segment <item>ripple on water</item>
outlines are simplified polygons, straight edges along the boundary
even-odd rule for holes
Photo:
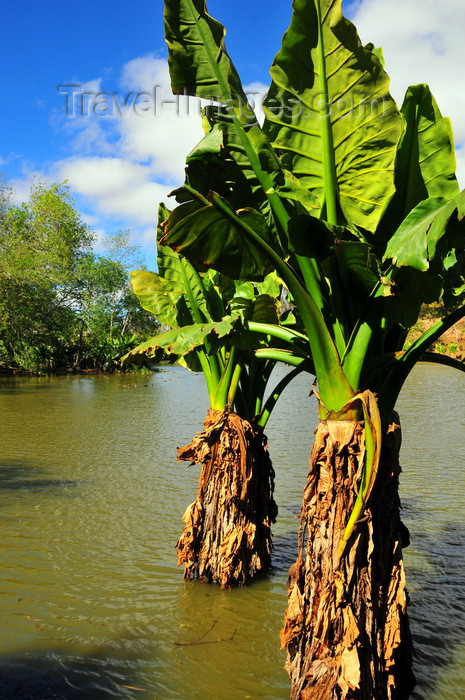
[[[106,377],[23,379],[0,384],[2,439],[0,458],[0,559],[0,698],[65,698],[69,700],[148,697],[164,700],[240,700],[248,696],[256,700],[285,700],[290,691],[278,638],[286,603],[286,572],[295,559],[298,519],[316,416],[314,399],[308,397],[309,379],[302,377],[286,391],[266,430],[276,474],[276,496],[280,512],[274,529],[274,569],[251,587],[228,592],[197,582],[184,582],[173,549],[182,528],[182,513],[195,496],[198,468],[176,463],[175,446],[186,444],[201,427],[207,404],[203,378],[178,368],[169,368],[149,378]],[[444,427],[435,419],[454,401],[457,416],[465,416],[465,391],[458,395],[456,375],[419,368],[402,394],[399,406],[404,429],[402,490],[405,520],[411,531],[412,545],[406,553],[407,575],[412,597],[411,614],[419,682],[415,700],[450,700],[461,696],[465,683],[464,521],[465,503],[462,448],[465,424]]]

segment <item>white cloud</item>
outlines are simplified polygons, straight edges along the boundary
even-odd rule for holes
[[[84,154],[92,154],[99,153],[112,154],[114,151],[114,145],[110,142],[108,129],[104,129],[102,123],[96,119],[87,119],[75,129],[76,124],[72,122],[68,122],[71,139],[72,150],[77,153]]]
[[[183,172],[186,156],[203,136],[200,118],[200,101],[186,96],[174,96],[171,91],[167,60],[150,56],[135,58],[125,65],[122,72],[121,87],[140,96],[136,102],[145,112],[136,107],[130,110],[126,116],[118,122],[120,134],[120,151],[122,156],[144,162],[150,160],[154,172],[159,176],[181,184],[183,177]]]
[[[397,102],[401,105],[407,86],[427,82],[443,115],[451,118],[457,145],[465,145],[465,91],[464,87],[465,45],[463,30],[465,23],[465,3],[461,0],[446,0],[439,2],[431,0],[361,0],[352,18],[359,31],[363,43],[372,42],[377,46],[382,46],[386,61],[386,69],[391,79],[391,91]],[[459,149],[457,154],[459,181],[465,187],[465,149]]]
[[[133,59],[123,66],[119,83],[119,91],[105,91],[105,85],[99,80],[89,82],[80,87],[74,99],[74,116],[61,121],[62,128],[68,131],[71,149],[80,154],[119,158],[129,163],[143,164],[150,167],[152,180],[167,182],[174,186],[182,183],[186,156],[203,136],[200,116],[201,100],[183,95],[174,96],[171,91],[167,60],[149,55]],[[259,111],[266,88],[262,83],[254,83],[246,87],[246,91],[255,98]],[[84,114],[80,114],[81,93],[91,93],[91,97],[86,99],[83,110]],[[89,162],[89,169],[96,161],[93,157]]]
[[[70,116],[54,114],[55,121],[68,136],[68,149],[77,154],[56,164],[55,170],[60,178],[69,180],[71,189],[93,204],[97,212],[110,217],[128,220],[128,225],[155,223],[158,201],[166,201],[167,192],[183,182],[186,155],[202,137],[199,101],[182,96],[178,99],[172,95],[167,61],[153,56],[143,56],[130,61],[123,66],[117,91],[107,87],[101,78],[83,83],[69,81],[77,87],[69,90],[68,103],[73,109]],[[81,96],[87,92],[84,103]],[[71,90],[77,91],[73,98]]]
[[[120,83],[122,88],[126,88],[129,91],[135,91],[139,92],[146,91],[151,91],[153,87],[160,84],[165,86],[170,84],[170,79],[167,60],[163,58],[158,58],[152,55],[145,55],[147,56],[138,57],[125,64],[122,69]]]
[[[254,110],[259,123],[262,124],[264,120],[263,102],[270,86],[260,82],[254,82],[244,86],[244,91],[250,104]]]
[[[115,157],[91,157],[87,158],[71,158],[55,164],[60,179],[68,180],[72,190],[91,202],[103,216],[115,219],[127,219],[128,224],[145,225],[156,221],[158,202],[167,198],[170,188],[153,181],[151,169],[147,166],[131,162]]]

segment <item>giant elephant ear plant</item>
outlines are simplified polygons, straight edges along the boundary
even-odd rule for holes
[[[282,633],[294,699],[407,699],[413,684],[404,569],[398,492],[400,428],[394,409],[397,397],[410,370],[436,338],[465,313],[462,304],[403,352],[407,330],[416,322],[422,302],[458,299],[464,290],[465,194],[457,188],[450,124],[444,120],[426,86],[411,87],[400,111],[390,96],[380,51],[361,44],[354,26],[342,16],[342,0],[294,0],[291,22],[271,69],[272,82],[265,104],[266,117],[262,128],[255,122],[238,75],[225,49],[223,25],[208,15],[203,0],[165,0],[165,26],[173,91],[209,99],[208,133],[188,158],[185,184],[175,193],[178,205],[164,222],[162,242],[191,260],[241,280],[261,280],[272,268],[279,273],[298,311],[316,374],[319,417],[301,514],[298,558],[290,573],[289,601]],[[257,349],[264,357],[269,349]]]
[[[131,273],[132,286],[142,306],[169,328],[133,349],[126,357],[143,354],[154,357],[162,350],[192,370],[203,372],[210,403],[204,426],[188,446],[178,449],[178,460],[201,464],[197,497],[184,513],[185,527],[177,544],[179,564],[185,564],[185,577],[215,582],[225,589],[234,584],[247,584],[257,572],[265,571],[270,565],[272,544],[271,527],[276,518],[276,505],[273,498],[274,476],[264,429],[278,397],[295,375],[309,365],[305,337],[290,328],[280,328],[278,324],[279,300],[282,286],[275,273],[270,273],[262,283],[235,281],[219,273],[194,265],[167,246],[158,245],[158,272],[136,271]],[[296,367],[282,378],[263,401],[272,369],[281,351]],[[292,344],[294,349],[276,350],[265,357],[255,356],[254,351],[265,343],[269,333],[278,334],[277,342]],[[164,206],[160,205],[160,221],[170,214]]]

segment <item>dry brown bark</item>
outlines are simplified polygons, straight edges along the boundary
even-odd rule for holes
[[[310,469],[304,493],[299,538],[299,556],[290,571],[287,609],[281,637],[282,646],[287,648],[286,667],[291,678],[291,700],[403,700],[408,698],[414,683],[411,667],[411,642],[407,614],[407,595],[402,554],[402,537],[407,532],[400,519],[400,503],[398,494],[400,434],[398,420],[393,421],[384,437],[377,477],[367,505],[351,536],[340,561],[338,557],[338,546],[356,497],[362,474],[364,451],[363,423],[341,420],[328,420],[319,422],[310,461]]]
[[[179,565],[185,564],[184,578],[200,578],[210,582],[218,582],[223,589],[235,584],[244,585],[257,573],[269,567],[271,560],[271,523],[275,522],[277,510],[273,497],[274,483],[274,473],[263,432],[227,409],[220,411],[210,409],[204,422],[204,429],[196,435],[190,445],[178,449],[178,461],[185,460],[202,465],[197,498],[187,509],[184,515],[185,527],[177,544]]]

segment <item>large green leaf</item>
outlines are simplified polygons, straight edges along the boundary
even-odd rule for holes
[[[300,179],[305,186],[318,197],[323,217],[332,223],[348,223],[374,230],[388,198],[394,193],[393,176],[395,153],[401,130],[400,116],[388,90],[388,78],[374,52],[362,46],[353,25],[342,16],[342,0],[294,0],[291,23],[271,69],[272,83],[266,101],[265,132],[281,154],[284,166]]]
[[[173,93],[178,94],[187,94],[214,100],[223,103],[239,97],[245,102],[246,100],[239,77],[226,51],[224,42],[225,30],[222,24],[208,15],[204,0],[166,0],[165,5],[165,38],[169,48],[169,66]],[[211,70],[214,63],[217,67],[216,73]]]
[[[192,211],[188,204],[185,217],[181,216],[184,205],[179,206],[168,219],[165,225],[165,233],[162,242],[190,259],[215,269],[235,279],[261,280],[272,270],[272,264],[263,250],[242,233],[243,227],[249,227],[262,239],[266,241],[269,235],[269,230],[263,216],[255,210],[247,209],[233,211],[226,201],[215,195],[212,202]]]
[[[377,237],[389,237],[416,205],[429,197],[442,197],[449,200],[458,194],[459,189],[455,173],[456,165],[452,132],[450,121],[442,116],[436,102],[427,85],[417,85],[408,87],[401,110],[403,122],[403,132],[398,149],[395,166],[395,180],[396,192],[383,216]]]
[[[279,322],[277,304],[276,299],[267,294],[259,294],[254,301],[254,306],[252,320],[257,322],[278,324]]]
[[[174,328],[159,334],[151,338],[130,351],[126,357],[137,354],[145,354],[149,356],[153,355],[157,349],[162,348],[171,354],[182,356],[187,354],[193,350],[204,346],[208,337],[213,341],[229,334],[239,322],[239,316],[228,316],[217,322],[187,325],[180,328]]]
[[[276,299],[280,299],[283,289],[283,283],[277,274],[273,271],[264,278],[263,282],[257,284],[256,287],[259,294],[266,294],[270,295]]]
[[[166,280],[157,273],[140,270],[130,272],[132,288],[142,307],[157,318],[162,323],[172,327],[176,327],[182,324],[183,319],[188,322],[192,322],[192,317],[190,317],[185,306],[181,303],[183,300],[183,290],[171,280]]]
[[[379,280],[379,276],[375,261],[368,245],[357,241],[339,241],[336,247],[336,253],[339,269],[344,285],[344,293],[348,296],[352,296],[360,299],[365,302]]]
[[[157,251],[157,260],[160,276],[171,283],[174,287],[182,291],[183,296],[190,307],[193,318],[199,322],[202,320],[212,320],[208,296],[215,296],[215,290],[211,290],[210,295],[208,295],[198,272],[190,262],[186,259],[181,258],[177,253],[168,246],[159,244]],[[184,318],[179,318],[179,326],[186,322]],[[203,318],[198,317],[198,310],[203,316]]]
[[[284,178],[281,174],[278,161],[270,143],[256,123],[256,118],[247,100],[238,75],[225,49],[224,39],[225,31],[223,25],[208,15],[204,0],[165,0],[165,36],[169,50],[169,65],[173,92],[204,97],[221,105],[211,108],[212,123],[219,122],[223,131],[228,132],[229,155],[242,171],[242,178],[249,180],[255,193],[261,188],[260,203],[264,202],[263,193],[272,209],[262,212],[271,224],[270,215],[271,211],[283,234],[286,230],[289,216],[274,188],[277,181],[284,185]],[[204,156],[209,151],[214,152],[218,144],[218,133],[208,138],[208,144],[199,144]],[[241,202],[241,207],[249,203]],[[251,204],[256,209],[256,201]],[[195,152],[189,156],[195,158]]]
[[[277,227],[268,194],[278,191],[281,185],[285,186],[286,178],[271,146],[258,126],[243,128],[237,121],[223,116],[220,111],[210,110],[215,115],[210,121],[213,127],[187,157],[186,182],[197,191],[207,197],[211,189],[228,200],[234,209],[249,207],[260,211],[265,218],[270,231],[277,240],[283,236],[282,227]],[[309,195],[306,191],[301,193],[302,200],[306,196],[308,201]],[[213,138],[214,134],[221,134],[221,142],[217,137]],[[290,188],[286,187],[286,195],[290,194]]]
[[[386,250],[383,260],[392,259],[393,264],[399,267],[408,266],[421,271],[427,271],[435,255],[439,243],[451,229],[454,236],[453,245],[457,245],[456,236],[456,223],[462,232],[462,241],[465,245],[465,226],[462,225],[465,214],[465,190],[449,201],[436,197],[430,198],[421,202],[413,209],[400,226],[389,241]]]
[[[230,308],[233,313],[240,313],[244,320],[251,320],[262,323],[275,324],[279,323],[277,304],[277,300],[271,296],[266,294],[259,295],[250,297],[237,295],[231,300]]]
[[[456,162],[450,120],[443,117],[434,98],[427,85],[417,85],[408,87],[401,110],[406,126],[399,146],[396,164],[396,187],[403,200],[403,210],[404,216],[420,201],[427,197],[443,197],[450,200],[460,192],[455,174]]]
[[[240,347],[244,349],[254,348],[264,344],[264,335],[248,332],[248,322],[252,321],[261,324],[279,325],[278,308],[280,302],[281,286],[279,279],[275,273],[269,273],[262,283],[256,283],[239,281],[235,281],[235,295],[229,300],[228,308],[232,314],[240,314],[245,326],[235,340]]]

